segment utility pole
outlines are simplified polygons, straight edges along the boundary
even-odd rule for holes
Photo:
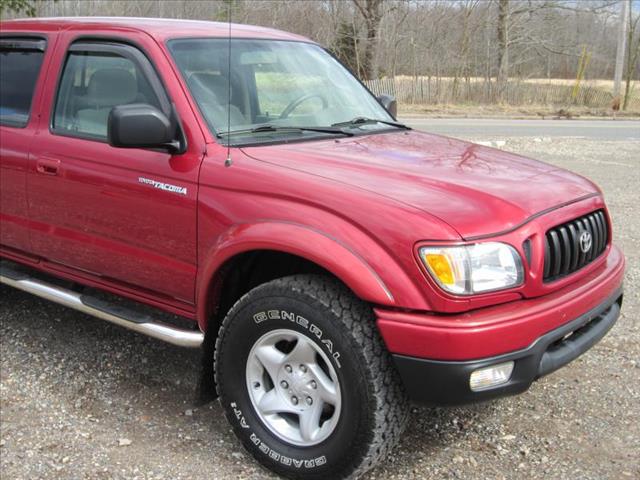
[[[628,22],[629,8],[630,2],[626,0],[620,0],[621,7],[618,42],[617,43],[616,61],[614,77],[614,84],[613,95],[614,99],[619,99],[620,95],[622,77],[626,47]]]

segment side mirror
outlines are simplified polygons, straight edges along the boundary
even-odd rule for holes
[[[396,99],[392,96],[384,94],[377,97],[378,100],[391,115],[394,119],[397,119],[397,103]]]
[[[107,135],[109,144],[114,147],[129,148],[164,148],[172,152],[180,151],[180,143],[176,138],[176,128],[163,112],[148,104],[130,104],[114,107],[109,113]]]

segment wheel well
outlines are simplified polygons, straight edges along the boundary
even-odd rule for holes
[[[206,301],[207,305],[205,336],[203,345],[202,366],[202,373],[198,389],[200,402],[205,403],[217,397],[212,368],[213,364],[212,359],[219,327],[226,314],[236,302],[246,293],[257,286],[275,279],[297,274],[307,274],[311,273],[322,274],[336,278],[332,273],[320,266],[304,258],[283,252],[268,250],[258,250],[240,254],[231,258],[220,267],[214,277],[208,289]]]
[[[302,257],[283,252],[270,250],[257,250],[237,255],[225,262],[216,275],[209,288],[209,294],[206,300],[209,304],[206,331],[210,331],[212,326],[217,331],[218,326],[231,307],[245,294],[257,286],[275,279],[297,274],[322,274],[336,278],[332,273],[320,266]]]

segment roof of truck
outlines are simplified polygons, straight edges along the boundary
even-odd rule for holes
[[[4,21],[0,23],[2,31],[48,32],[66,30],[90,30],[93,34],[100,30],[111,32],[124,29],[145,32],[151,36],[161,40],[180,37],[229,37],[229,23],[223,22],[177,19],[121,17],[51,17],[49,18],[30,18]],[[257,26],[231,23],[231,37],[310,41],[305,37],[274,29]]]

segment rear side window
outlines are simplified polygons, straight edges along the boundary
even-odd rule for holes
[[[136,62],[129,58],[108,52],[71,52],[65,65],[56,102],[53,124],[54,131],[61,133],[104,140],[107,136],[107,125],[109,114],[115,106],[139,103],[149,104],[157,108],[161,108],[157,97],[146,76]]]
[[[9,126],[22,127],[26,126],[29,119],[35,87],[43,60],[46,43],[44,40],[2,37],[0,41],[0,124]]]

